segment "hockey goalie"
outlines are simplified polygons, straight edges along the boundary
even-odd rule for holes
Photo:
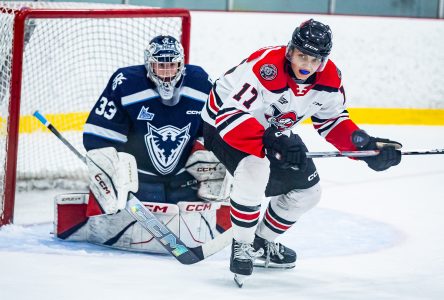
[[[121,68],[114,73],[90,113],[84,128],[83,139],[87,160],[90,191],[86,193],[60,195],[56,197],[55,235],[61,239],[72,241],[84,241],[119,249],[152,253],[166,253],[163,247],[129,215],[125,209],[128,193],[133,193],[162,222],[189,247],[196,247],[209,241],[230,228],[229,207],[223,200],[229,189],[229,180],[225,178],[226,169],[212,153],[204,148],[200,140],[203,134],[200,114],[211,88],[211,83],[206,72],[201,67],[185,64],[182,45],[172,36],[158,36],[151,40],[145,52],[145,64]]]

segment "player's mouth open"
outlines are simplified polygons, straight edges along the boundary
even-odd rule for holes
[[[311,72],[310,71],[303,69],[301,69],[300,68],[299,73],[303,75],[307,75]]]

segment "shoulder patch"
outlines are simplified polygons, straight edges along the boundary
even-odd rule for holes
[[[116,88],[117,88],[117,86],[122,84],[124,82],[122,81],[127,79],[121,71],[120,74],[119,72],[113,80],[112,87],[113,92]]]
[[[269,81],[275,79],[277,76],[278,71],[277,67],[273,64],[265,64],[260,67],[260,71],[259,71],[262,78]]]
[[[276,47],[272,48],[267,48],[268,52],[255,62],[252,68],[253,73],[263,87],[268,90],[272,92],[276,91],[280,91],[287,88],[287,80],[288,75],[285,71],[285,47]]]

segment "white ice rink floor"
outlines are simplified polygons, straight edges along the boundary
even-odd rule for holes
[[[364,163],[344,158],[326,158],[316,160],[323,187],[322,202],[307,214],[279,240],[297,251],[298,257],[296,268],[291,270],[279,270],[257,269],[242,289],[237,288],[228,269],[229,248],[206,260],[193,266],[180,265],[174,258],[166,256],[138,254],[107,249],[82,243],[69,243],[56,240],[50,235],[52,216],[52,197],[60,191],[18,193],[16,208],[16,224],[0,228],[0,299],[77,299],[210,299],[214,300],[277,299],[354,299],[444,299],[444,155],[404,156],[400,166],[379,174],[367,168]],[[403,143],[405,150],[444,148],[444,127],[376,126],[361,126],[373,135],[395,139]],[[334,150],[315,133],[311,126],[301,126],[300,133],[311,151]]]

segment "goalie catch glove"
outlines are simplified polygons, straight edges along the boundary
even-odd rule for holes
[[[138,180],[137,165],[134,156],[130,154],[122,152],[117,152],[115,148],[111,147],[89,150],[86,155],[90,188],[102,210],[104,214],[113,214],[125,208],[129,192],[137,192],[138,188]]]
[[[263,137],[263,141],[265,152],[271,163],[277,164],[280,168],[297,168],[303,172],[307,166],[307,159],[306,155],[307,149],[305,145],[299,136],[292,133],[288,136],[281,132],[273,126],[272,126],[265,130]]]
[[[357,130],[352,133],[352,141],[355,146],[360,150],[378,150],[381,152],[375,156],[356,158],[359,160],[365,161],[370,168],[376,171],[383,171],[391,167],[399,164],[401,160],[401,152],[398,150],[402,148],[402,144],[398,142],[387,139],[369,136],[364,130]]]
[[[224,200],[220,193],[223,193],[224,180],[226,172],[226,168],[211,151],[206,150],[203,145],[199,140],[196,140],[191,153],[185,165],[186,170],[199,182],[198,195],[199,198],[207,201],[215,201]]]

